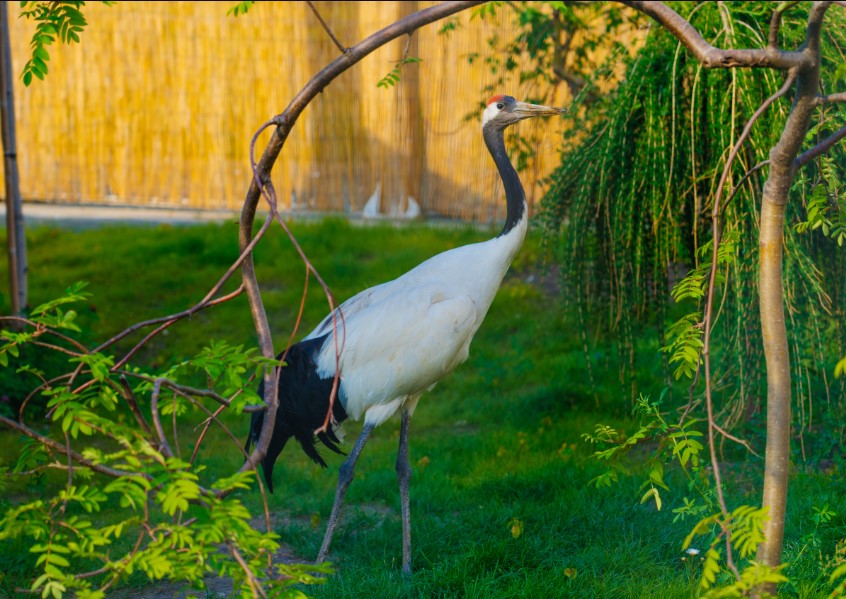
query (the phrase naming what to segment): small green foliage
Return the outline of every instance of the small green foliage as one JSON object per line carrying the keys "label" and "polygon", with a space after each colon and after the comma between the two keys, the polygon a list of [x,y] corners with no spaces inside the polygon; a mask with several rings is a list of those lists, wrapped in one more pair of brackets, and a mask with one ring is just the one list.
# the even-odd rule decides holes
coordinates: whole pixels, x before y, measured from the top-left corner
{"label": "small green foliage", "polygon": [[498,0],[485,3],[475,7],[471,11],[470,19],[472,20],[478,18],[484,19],[495,16],[498,8],[503,5],[502,1]]}
{"label": "small green foliage", "polygon": [[[35,570],[28,583],[32,592],[57,599],[71,594],[82,597],[103,597],[104,589],[138,571],[153,580],[168,578],[202,586],[205,574],[213,573],[233,579],[235,594],[252,597],[255,583],[274,596],[294,592],[291,584],[320,582],[316,575],[328,572],[326,567],[275,565],[279,578],[268,578],[269,557],[280,548],[275,534],[256,531],[250,523],[251,514],[231,492],[251,488],[255,472],[239,472],[214,480],[208,489],[199,480],[204,467],[164,451],[167,440],[140,426],[139,405],[151,405],[154,389],[161,391],[159,413],[177,417],[192,413],[193,404],[210,395],[238,414],[246,403],[258,403],[255,377],[278,360],[265,360],[255,350],[213,341],[195,357],[165,370],[166,377],[145,374],[141,369],[125,363],[118,370],[114,356],[101,352],[90,352],[70,337],[56,333],[57,329],[78,331],[67,305],[89,298],[81,283],[68,288],[63,296],[35,307],[23,332],[3,331],[0,337],[0,356],[18,358],[25,355],[20,349],[47,333],[74,347],[70,353],[57,345],[45,345],[64,357],[69,374],[49,382],[39,370],[24,364],[16,370],[35,374],[49,417],[60,426],[53,427],[51,443],[21,423],[28,437],[23,440],[13,471],[0,465],[1,476],[37,482],[50,467],[69,471],[67,483],[44,494],[43,498],[27,500],[4,510],[0,519],[0,541],[18,540],[28,544]],[[207,391],[179,385],[178,378],[194,379],[199,372],[206,379]],[[71,469],[64,447],[78,442],[85,443]],[[81,578],[74,575],[90,570],[96,562],[103,576]],[[111,518],[100,518],[97,514],[116,505]],[[138,539],[127,546],[124,538]],[[127,376],[135,381],[130,391]]]}
{"label": "small green foliage", "polygon": [[85,282],[76,282],[67,288],[62,296],[48,301],[37,306],[30,311],[30,318],[37,322],[41,322],[39,319],[44,317],[55,311],[57,307],[68,304],[80,302],[90,298],[91,294],[83,290],[89,285]]}
{"label": "small green foliage", "polygon": [[232,16],[236,17],[247,14],[248,11],[252,8],[255,3],[254,1],[242,1],[244,2],[239,2],[228,10],[227,11],[227,16]]}
{"label": "small green foliage", "polygon": [[[692,379],[695,375],[701,362],[700,353],[704,347],[704,333],[701,310],[684,315],[666,329],[666,337],[668,342],[660,351],[670,354],[669,363],[677,365],[673,374],[676,380],[686,377]],[[672,296],[677,303],[689,299],[698,302],[705,298],[708,288],[712,262],[704,260],[711,257],[713,250],[713,239],[699,247],[698,253],[703,262],[673,287]],[[739,235],[736,230],[726,234],[721,240],[717,253],[717,270],[714,277],[715,285],[725,284],[726,276],[721,272],[720,267],[730,267],[733,262]]]}
{"label": "small green foliage", "polygon": [[[207,389],[216,389],[218,393],[231,401],[231,407],[239,414],[246,405],[255,405],[262,401],[257,392],[255,380],[260,377],[264,368],[278,365],[278,360],[263,358],[256,348],[244,349],[243,345],[231,346],[225,341],[217,341],[211,340],[209,345],[201,350],[194,358],[180,363],[163,374],[163,378],[178,384],[184,378],[190,379],[192,374],[198,372],[204,375]],[[171,393],[171,402],[162,406],[162,414],[180,413],[187,408],[183,400]],[[147,381],[140,389],[149,390],[153,385]]]}
{"label": "small green foliage", "polygon": [[756,596],[764,599],[771,596],[760,591],[763,584],[777,584],[788,582],[788,579],[782,572],[786,564],[774,568],[752,561],[740,572],[740,579],[728,585],[712,589],[702,595],[702,599],[720,599],[750,596],[753,591],[759,592]]}
{"label": "small green foliage", "polygon": [[700,311],[685,315],[667,329],[666,334],[669,344],[661,348],[661,352],[670,353],[670,364],[677,364],[673,377],[677,380],[683,377],[693,378],[701,362],[700,353],[704,346],[703,337],[704,333],[701,321],[702,316]]}
{"label": "small green foliage", "polygon": [[[808,231],[820,231],[823,236],[836,242],[839,247],[843,247],[846,236],[846,188],[840,178],[840,172],[842,168],[836,158],[830,155],[823,155],[818,160],[818,176],[811,186],[809,194],[804,197],[807,211],[806,220],[798,222],[795,226],[795,230],[800,233],[804,233]],[[801,179],[796,185],[801,188],[809,184],[807,180]],[[813,137],[818,133],[813,128],[809,135]]]}
{"label": "small green foliage", "polygon": [[609,486],[618,480],[618,474],[624,474],[628,472],[624,459],[636,445],[646,442],[658,442],[658,447],[647,464],[647,477],[638,490],[643,493],[640,500],[641,505],[652,499],[658,511],[662,508],[663,502],[659,489],[670,490],[664,479],[664,460],[676,460],[685,472],[690,468],[699,469],[699,455],[704,447],[695,437],[699,437],[703,434],[692,427],[699,422],[691,418],[675,426],[670,426],[659,411],[659,407],[666,393],[666,388],[658,401],[651,402],[648,397],[642,395],[636,400],[633,412],[641,424],[635,433],[627,436],[606,425],[597,424],[593,434],[583,434],[583,439],[594,445],[608,446],[593,453],[593,458],[606,461],[610,467],[590,481],[597,487]]}
{"label": "small green foliage", "polygon": [[457,18],[450,19],[444,20],[442,26],[439,28],[438,33],[440,35],[447,35],[456,30],[460,27],[460,23]]}
{"label": "small green foliage", "polygon": [[[25,86],[29,86],[34,76],[42,81],[48,72],[47,63],[50,57],[46,47],[54,43],[58,39],[65,44],[79,43],[79,36],[88,24],[81,10],[85,2],[76,0],[52,2],[43,1],[20,1],[21,17],[36,21],[36,28],[30,43],[32,51],[31,57],[25,65],[21,76]],[[111,6],[114,2],[104,0],[103,4]]]}
{"label": "small green foliage", "polygon": [[[709,550],[706,553],[700,585],[702,589],[709,589],[714,585],[721,568],[722,555],[719,546],[729,532],[731,543],[741,558],[748,560],[757,549],[758,545],[764,540],[763,528],[768,518],[768,508],[743,505],[738,507],[725,517],[721,512],[711,514],[701,519],[694,527],[683,542],[683,549],[688,548],[696,536],[705,536],[711,539]],[[740,579],[727,586],[723,586],[706,596],[713,597],[721,597],[744,596],[747,591],[762,584],[770,582],[780,583],[788,580],[780,573],[780,569],[770,569],[749,560],[749,566],[742,571]]]}
{"label": "small green foliage", "polygon": [[678,508],[673,509],[672,512],[677,515],[673,519],[674,523],[678,521],[684,521],[688,517],[696,517],[701,519],[702,514],[710,509],[709,504],[700,504],[693,500],[684,496],[683,501],[684,505]]}
{"label": "small green foliage", "polygon": [[401,67],[407,64],[410,64],[422,62],[422,58],[412,57],[406,57],[401,60],[389,73],[377,82],[377,87],[387,88],[392,87],[398,84],[400,80],[400,71]]}

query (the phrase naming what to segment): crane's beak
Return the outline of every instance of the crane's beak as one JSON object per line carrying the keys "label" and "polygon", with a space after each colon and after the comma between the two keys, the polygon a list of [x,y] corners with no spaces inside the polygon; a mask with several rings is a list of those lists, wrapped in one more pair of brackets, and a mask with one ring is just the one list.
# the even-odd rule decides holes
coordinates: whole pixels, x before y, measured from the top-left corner
{"label": "crane's beak", "polygon": [[517,102],[514,109],[512,110],[512,114],[516,115],[521,120],[541,116],[547,116],[560,115],[566,113],[568,109],[562,108],[552,107],[522,102]]}

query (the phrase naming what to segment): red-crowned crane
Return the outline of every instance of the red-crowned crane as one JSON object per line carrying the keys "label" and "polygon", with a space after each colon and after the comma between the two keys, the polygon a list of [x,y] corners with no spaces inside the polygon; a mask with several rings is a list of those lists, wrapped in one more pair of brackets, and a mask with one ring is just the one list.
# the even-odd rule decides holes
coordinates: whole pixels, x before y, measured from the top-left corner
{"label": "red-crowned crane", "polygon": [[[340,469],[335,500],[317,561],[323,561],[329,548],[345,493],[353,478],[355,465],[373,429],[399,411],[401,424],[396,470],[399,482],[403,539],[403,573],[411,572],[409,489],[411,470],[408,455],[409,422],[421,395],[468,358],[470,341],[482,323],[505,274],[524,239],[528,220],[525,192],[506,152],[503,129],[523,119],[564,113],[562,109],[520,102],[511,96],[499,95],[490,98],[482,116],[482,136],[501,176],[507,203],[506,221],[500,234],[493,239],[449,250],[431,258],[396,279],[362,291],[336,308],[344,318],[327,317],[307,336],[288,350],[279,380],[279,402],[276,425],[262,466],[268,487],[272,491],[272,469],[288,439],[294,437],[308,456],[323,467],[327,465],[317,451],[314,432],[325,420],[337,367],[340,371],[340,383],[332,414],[336,425],[348,418],[357,420],[364,416],[364,428]],[[263,421],[262,413],[254,413],[247,445],[258,443]],[[331,429],[315,437],[330,449],[341,454],[335,432]],[[333,329],[337,331],[340,354],[337,358]]]}

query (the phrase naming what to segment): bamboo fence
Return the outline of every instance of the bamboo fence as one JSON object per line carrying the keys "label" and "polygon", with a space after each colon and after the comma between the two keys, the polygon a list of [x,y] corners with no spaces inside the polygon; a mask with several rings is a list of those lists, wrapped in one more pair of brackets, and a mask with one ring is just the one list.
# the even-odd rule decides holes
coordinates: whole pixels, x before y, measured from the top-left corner
{"label": "bamboo fence", "polygon": [[[238,209],[251,179],[247,150],[254,131],[271,116],[280,112],[311,76],[337,56],[339,52],[304,2],[258,2],[244,17],[225,16],[233,1],[221,2],[122,2],[110,7],[91,2],[84,9],[89,23],[78,46],[51,45],[49,75],[27,88],[17,79],[15,90],[21,188],[24,199],[53,202]],[[412,197],[426,214],[490,223],[505,216],[499,179],[481,139],[478,117],[467,120],[486,98],[481,90],[495,79],[488,67],[467,60],[471,52],[485,52],[490,35],[513,36],[510,11],[502,9],[500,21],[473,19],[468,11],[458,16],[460,27],[448,34],[439,33],[439,23],[385,46],[341,76],[302,114],[274,169],[273,177],[283,209],[359,213],[377,186],[381,189],[381,214],[404,213]],[[349,46],[405,15],[433,2],[314,2],[341,43]],[[557,164],[561,121],[521,123],[525,135],[542,126],[533,167],[522,175],[531,203],[541,196],[540,180]],[[29,55],[28,43],[35,25],[13,18],[10,33],[15,71],[19,73]],[[386,89],[376,85],[405,54],[408,43],[408,55],[421,58],[423,62],[403,65],[400,83]],[[522,98],[533,90],[517,85],[501,91]],[[569,99],[565,89],[555,101],[563,106]],[[18,15],[18,3],[10,1],[10,16]]]}

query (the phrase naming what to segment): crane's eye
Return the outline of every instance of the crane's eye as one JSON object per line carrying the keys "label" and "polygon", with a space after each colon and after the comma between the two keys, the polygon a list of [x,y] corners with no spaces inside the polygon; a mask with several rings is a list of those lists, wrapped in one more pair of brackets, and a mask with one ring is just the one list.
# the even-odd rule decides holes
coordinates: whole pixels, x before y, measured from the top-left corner
{"label": "crane's eye", "polygon": [[500,102],[499,104],[498,102],[496,106],[498,110],[502,110],[504,108],[504,104]]}

